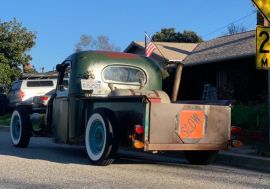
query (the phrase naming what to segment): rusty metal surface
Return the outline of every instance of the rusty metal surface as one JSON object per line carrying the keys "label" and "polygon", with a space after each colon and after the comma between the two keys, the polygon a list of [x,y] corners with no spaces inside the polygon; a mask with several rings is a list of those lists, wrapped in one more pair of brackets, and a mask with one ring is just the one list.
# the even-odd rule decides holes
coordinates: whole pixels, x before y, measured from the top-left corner
{"label": "rusty metal surface", "polygon": [[182,150],[218,150],[227,150],[228,148],[228,147],[227,143],[223,144],[150,144],[146,145],[145,151],[152,151],[156,150],[161,151],[165,151]]}
{"label": "rusty metal surface", "polygon": [[[149,142],[150,146],[153,144],[164,144],[163,148],[167,146],[168,148],[174,147],[178,149],[187,148],[173,145],[168,144],[180,144],[187,143],[184,145],[191,144],[207,144],[216,145],[227,144],[230,137],[231,118],[230,117],[230,108],[226,106],[203,105],[181,104],[151,104],[150,111],[150,123]],[[178,125],[177,121],[179,113],[184,110],[200,110],[204,112],[205,116],[205,131],[203,138],[195,141],[186,142],[177,135],[177,129]]]}

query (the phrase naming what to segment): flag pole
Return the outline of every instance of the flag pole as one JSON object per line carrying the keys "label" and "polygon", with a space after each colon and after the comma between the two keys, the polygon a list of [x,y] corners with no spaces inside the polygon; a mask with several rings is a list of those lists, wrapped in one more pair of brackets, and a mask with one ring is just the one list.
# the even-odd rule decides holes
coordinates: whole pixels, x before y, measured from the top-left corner
{"label": "flag pole", "polygon": [[146,40],[146,31],[145,34],[145,55],[146,53],[146,49],[147,45]]}
{"label": "flag pole", "polygon": [[145,49],[146,47],[146,39],[147,37],[150,41],[151,42],[153,43],[159,52],[162,56],[164,60],[165,64],[166,63],[166,59],[162,52],[160,50],[157,46],[151,39],[145,31]]}

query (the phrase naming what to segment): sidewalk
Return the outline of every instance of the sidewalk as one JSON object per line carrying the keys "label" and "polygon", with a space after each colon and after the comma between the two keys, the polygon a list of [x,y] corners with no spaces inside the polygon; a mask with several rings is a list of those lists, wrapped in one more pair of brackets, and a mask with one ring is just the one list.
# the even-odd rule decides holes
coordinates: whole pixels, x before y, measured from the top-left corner
{"label": "sidewalk", "polygon": [[217,157],[216,162],[232,166],[235,166],[244,168],[256,170],[263,171],[270,173],[270,158],[263,157],[256,155],[256,149],[251,146],[246,145],[240,148],[233,148],[229,151],[220,151]]}

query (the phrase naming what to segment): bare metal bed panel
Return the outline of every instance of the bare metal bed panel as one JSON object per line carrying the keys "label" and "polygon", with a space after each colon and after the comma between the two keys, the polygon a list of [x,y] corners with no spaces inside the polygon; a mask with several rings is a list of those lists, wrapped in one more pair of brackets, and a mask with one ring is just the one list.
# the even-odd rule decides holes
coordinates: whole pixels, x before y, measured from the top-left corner
{"label": "bare metal bed panel", "polygon": [[[151,104],[150,109],[150,125],[149,140],[149,144],[208,144],[226,144],[230,138],[230,130],[231,124],[230,111],[230,107],[226,106],[205,105],[183,104],[169,104],[157,103],[155,104]],[[203,120],[199,120],[205,122],[202,124],[203,130],[200,138],[192,139],[180,138],[185,135],[179,135],[179,129],[183,129],[183,123],[180,123],[182,118],[179,118],[179,115],[184,115],[184,113],[192,111],[196,113],[197,112],[203,112],[204,116]],[[192,136],[192,131],[190,131],[190,132]],[[196,119],[191,121],[196,121]],[[193,119],[192,117],[189,119]]]}

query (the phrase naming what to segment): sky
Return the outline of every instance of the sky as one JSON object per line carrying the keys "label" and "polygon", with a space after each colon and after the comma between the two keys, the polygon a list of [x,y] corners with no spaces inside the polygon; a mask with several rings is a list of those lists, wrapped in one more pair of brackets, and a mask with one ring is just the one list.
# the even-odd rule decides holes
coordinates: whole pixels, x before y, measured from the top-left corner
{"label": "sky", "polygon": [[95,37],[99,35],[107,35],[112,43],[123,51],[132,41],[143,41],[145,30],[150,36],[162,29],[172,27],[177,31],[191,30],[194,31],[205,40],[209,40],[224,35],[227,30],[227,26],[231,23],[244,26],[248,30],[254,30],[256,25],[256,10],[253,6],[251,0],[135,0],[133,1],[123,0],[24,0],[0,0],[0,18],[1,22],[13,20],[14,17],[26,27],[37,34],[36,44],[29,53],[32,57],[32,63],[39,72],[45,66],[45,71],[49,71],[68,56],[74,52],[75,44],[78,43],[81,35],[86,34]]}

